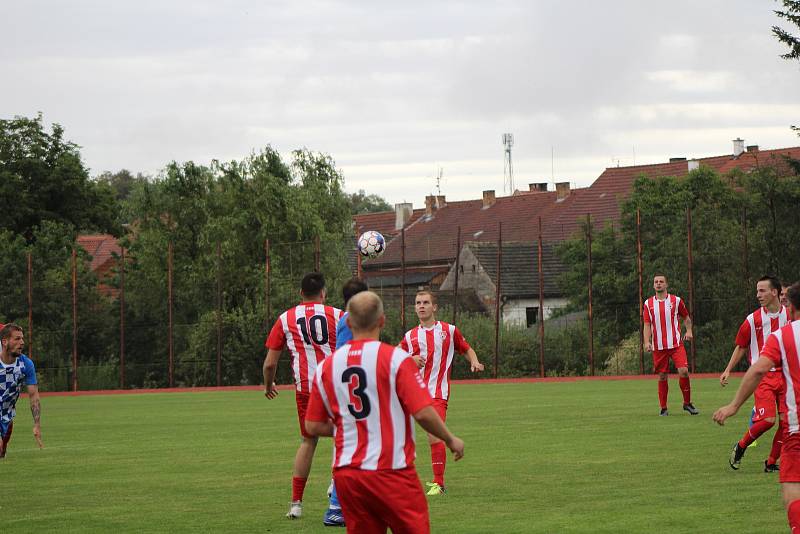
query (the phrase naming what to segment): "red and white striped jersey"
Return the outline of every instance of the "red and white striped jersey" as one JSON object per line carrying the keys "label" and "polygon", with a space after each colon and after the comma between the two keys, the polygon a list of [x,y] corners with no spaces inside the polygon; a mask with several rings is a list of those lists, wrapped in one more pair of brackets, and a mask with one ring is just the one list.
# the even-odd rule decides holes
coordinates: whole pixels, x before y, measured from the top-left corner
{"label": "red and white striped jersey", "polygon": [[341,310],[321,303],[307,302],[291,308],[283,313],[275,323],[265,343],[267,349],[282,350],[287,347],[293,357],[292,366],[297,392],[310,393],[310,380],[316,371],[318,363],[334,352],[336,344],[336,326],[342,314]]}
{"label": "red and white striped jersey", "polygon": [[800,320],[796,320],[785,325],[769,336],[762,351],[761,356],[769,358],[776,367],[781,367],[786,384],[786,401],[788,428],[790,434],[800,431],[800,422],[798,418],[798,403],[800,399],[800,356],[798,352],[798,342],[800,342]]}
{"label": "red and white striped jersey", "polygon": [[421,371],[429,392],[433,398],[447,400],[449,396],[449,381],[455,352],[462,354],[471,348],[457,327],[438,320],[432,327],[426,328],[420,325],[407,332],[399,346],[408,353],[425,358],[425,364]]}
{"label": "red and white striped jersey", "polygon": [[674,348],[681,344],[681,335],[678,317],[685,318],[690,315],[681,298],[668,293],[663,301],[659,300],[654,296],[646,300],[643,307],[643,319],[645,323],[651,324],[654,350],[666,350]]}
{"label": "red and white striped jersey", "polygon": [[334,424],[334,469],[347,466],[364,470],[402,469],[413,465],[415,457],[415,428],[413,415],[432,403],[413,359],[405,352],[393,346],[374,340],[355,340],[339,348],[331,358],[327,358],[320,364],[314,377],[311,396],[306,414],[306,420],[321,422],[331,419]]}
{"label": "red and white striped jersey", "polygon": [[736,337],[736,344],[741,347],[749,349],[749,359],[750,365],[754,364],[758,359],[766,341],[770,334],[776,331],[781,327],[787,324],[788,320],[788,313],[785,307],[781,305],[781,309],[777,312],[771,314],[766,308],[762,307],[747,316],[746,320],[741,324]]}

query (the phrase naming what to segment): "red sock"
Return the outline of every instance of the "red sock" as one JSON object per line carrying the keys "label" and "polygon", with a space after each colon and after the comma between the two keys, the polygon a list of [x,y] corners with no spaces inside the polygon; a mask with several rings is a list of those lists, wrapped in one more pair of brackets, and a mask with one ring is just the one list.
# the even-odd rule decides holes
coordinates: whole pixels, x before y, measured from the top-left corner
{"label": "red sock", "polygon": [[679,377],[679,383],[683,396],[684,404],[691,404],[691,392],[690,379],[687,375],[687,377]]}
{"label": "red sock", "polygon": [[767,431],[774,425],[774,423],[766,420],[762,420],[754,423],[745,433],[739,442],[739,446],[746,449],[750,444]]}
{"label": "red sock", "polygon": [[295,477],[292,478],[292,501],[302,501],[303,495],[307,480],[307,478]]}
{"label": "red sock", "polygon": [[431,444],[431,459],[434,478],[434,482],[444,487],[444,476],[446,461],[446,446],[442,441],[437,443]]}
{"label": "red sock", "polygon": [[782,448],[785,430],[785,423],[779,420],[777,429],[772,442],[772,447],[767,460],[768,465],[776,464],[781,455],[781,448]]}
{"label": "red sock", "polygon": [[668,380],[658,380],[658,393],[660,405],[662,409],[667,408],[668,386]]}
{"label": "red sock", "polygon": [[792,532],[800,532],[800,500],[793,500],[787,507],[787,512],[789,525]]}

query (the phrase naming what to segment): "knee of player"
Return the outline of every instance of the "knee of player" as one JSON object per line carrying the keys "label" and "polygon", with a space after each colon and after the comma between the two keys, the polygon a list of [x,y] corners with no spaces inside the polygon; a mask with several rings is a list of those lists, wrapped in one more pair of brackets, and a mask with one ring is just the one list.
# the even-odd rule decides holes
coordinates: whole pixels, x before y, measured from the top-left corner
{"label": "knee of player", "polygon": [[668,373],[659,373],[658,377],[659,381],[666,381],[668,378]]}
{"label": "knee of player", "polygon": [[774,425],[775,421],[775,417],[767,417],[763,419],[763,421],[772,424],[770,425]]}
{"label": "knee of player", "polygon": [[689,377],[689,373],[688,368],[679,368],[678,371],[679,376],[685,378]]}

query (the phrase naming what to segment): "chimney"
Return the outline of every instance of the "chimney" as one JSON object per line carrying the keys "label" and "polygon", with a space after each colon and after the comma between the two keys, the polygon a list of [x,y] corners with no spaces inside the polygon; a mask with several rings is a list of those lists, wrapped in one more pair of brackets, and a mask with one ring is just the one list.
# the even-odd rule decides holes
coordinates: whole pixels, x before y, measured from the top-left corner
{"label": "chimney", "polygon": [[690,173],[691,171],[699,169],[700,164],[700,160],[693,159],[688,161],[687,168],[687,169]]}
{"label": "chimney", "polygon": [[436,203],[435,205],[437,209],[440,209],[446,206],[445,195],[437,195],[436,198]]}
{"label": "chimney", "polygon": [[425,213],[427,217],[431,217],[435,208],[436,198],[434,195],[427,195],[425,198]]}
{"label": "chimney", "polygon": [[486,209],[490,207],[495,204],[496,199],[494,190],[483,190],[483,209]]}
{"label": "chimney", "polygon": [[759,146],[757,145],[750,145],[746,147],[747,152],[759,152]]}
{"label": "chimney", "polygon": [[557,195],[557,200],[562,200],[570,195],[570,182],[558,182],[555,184]]}
{"label": "chimney", "polygon": [[547,182],[541,182],[537,183],[530,183],[529,186],[529,191],[532,192],[546,192],[547,190]]}
{"label": "chimney", "polygon": [[669,160],[670,163],[673,163],[685,161],[688,159],[685,157],[671,157]]}
{"label": "chimney", "polygon": [[413,211],[413,207],[412,203],[399,203],[395,205],[395,230],[400,230],[405,227],[411,218]]}
{"label": "chimney", "polygon": [[737,157],[744,152],[744,140],[738,138],[733,140],[734,148],[733,156],[736,158]]}

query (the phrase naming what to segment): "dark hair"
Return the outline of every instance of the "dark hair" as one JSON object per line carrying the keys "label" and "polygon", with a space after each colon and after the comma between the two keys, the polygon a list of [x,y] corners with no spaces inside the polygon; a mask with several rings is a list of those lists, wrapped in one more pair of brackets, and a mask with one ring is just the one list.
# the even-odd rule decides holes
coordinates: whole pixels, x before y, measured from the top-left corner
{"label": "dark hair", "polygon": [[311,272],[304,276],[301,283],[301,292],[305,298],[311,298],[319,296],[325,288],[325,281],[323,273]]}
{"label": "dark hair", "polygon": [[346,307],[350,299],[355,295],[361,292],[369,289],[367,283],[362,280],[358,278],[352,278],[345,283],[342,288],[342,293],[344,301],[344,306]]}
{"label": "dark hair", "polygon": [[14,323],[7,323],[0,331],[0,340],[4,340],[9,338],[13,332],[18,331],[23,332],[22,328],[18,325]]}
{"label": "dark hair", "polygon": [[800,310],[800,281],[791,285],[788,289],[786,293],[786,297],[795,310]]}
{"label": "dark hair", "polygon": [[659,277],[663,277],[668,284],[668,277],[665,275],[659,272],[656,272],[653,276],[653,278]]}
{"label": "dark hair", "polygon": [[779,294],[782,289],[782,285],[778,278],[769,275],[765,275],[758,279],[758,282],[767,281],[770,283],[771,288],[779,292]]}

